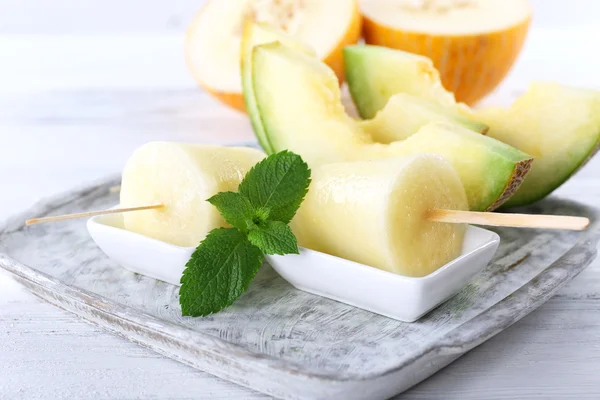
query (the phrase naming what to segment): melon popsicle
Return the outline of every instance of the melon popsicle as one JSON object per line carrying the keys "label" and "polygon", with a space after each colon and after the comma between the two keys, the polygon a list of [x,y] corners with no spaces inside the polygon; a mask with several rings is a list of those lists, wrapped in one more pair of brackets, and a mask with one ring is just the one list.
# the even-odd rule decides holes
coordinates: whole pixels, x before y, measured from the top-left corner
{"label": "melon popsicle", "polygon": [[194,247],[214,228],[228,226],[216,208],[205,200],[222,191],[237,191],[238,186],[250,168],[266,156],[262,151],[243,147],[232,147],[164,142],[151,142],[136,150],[126,164],[123,173],[120,203],[121,207],[133,207],[143,205],[164,204],[162,209],[135,212],[123,214],[125,229],[179,246]]}
{"label": "melon popsicle", "polygon": [[428,211],[435,209],[469,210],[466,195],[459,177],[451,165],[439,156],[430,154],[422,154],[414,156],[324,165],[313,169],[311,187],[292,224],[292,228],[301,246],[347,259],[406,276],[419,277],[427,275],[460,255],[466,226],[462,224],[450,224],[427,221]]}

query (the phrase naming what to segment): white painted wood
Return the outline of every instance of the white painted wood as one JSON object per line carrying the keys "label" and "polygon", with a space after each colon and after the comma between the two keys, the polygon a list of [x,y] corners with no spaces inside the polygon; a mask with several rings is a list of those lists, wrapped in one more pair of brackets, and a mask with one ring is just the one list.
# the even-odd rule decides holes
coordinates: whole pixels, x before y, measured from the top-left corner
{"label": "white painted wood", "polygon": [[[195,88],[181,61],[181,34],[145,36],[137,33],[124,36],[82,37],[0,36],[0,145],[0,215],[2,219],[43,197],[118,171],[131,150],[145,141],[160,139],[208,142],[229,142],[252,137],[246,118],[219,106]],[[197,371],[95,328],[24,293],[2,274],[0,278],[0,399],[77,399],[139,398],[173,399],[188,398],[258,399],[264,396]],[[599,399],[600,385],[596,375],[600,365],[600,262],[595,263],[542,308],[405,394],[406,399],[553,399],[566,398]],[[600,35],[586,28],[566,34],[550,30],[535,31],[520,61],[506,84],[486,102],[505,102],[532,77],[550,78],[574,84],[600,87],[597,55],[587,50],[599,47]],[[600,160],[595,160],[560,190],[559,194],[597,205],[600,194]]]}

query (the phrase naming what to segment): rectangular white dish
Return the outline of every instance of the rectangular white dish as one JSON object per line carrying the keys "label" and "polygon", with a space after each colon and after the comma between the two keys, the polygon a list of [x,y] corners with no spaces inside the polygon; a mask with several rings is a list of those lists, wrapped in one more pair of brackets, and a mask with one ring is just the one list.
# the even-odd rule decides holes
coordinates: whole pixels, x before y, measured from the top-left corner
{"label": "rectangular white dish", "polygon": [[[498,247],[500,239],[496,233],[469,225],[460,257],[450,262],[433,273],[421,278],[406,277],[316,251],[300,248],[300,255],[267,256],[266,260],[283,278],[298,289],[335,300],[405,322],[413,322],[458,292],[480,271],[489,263]],[[94,217],[88,220],[87,227],[91,236],[106,255],[128,270],[173,284],[178,286],[186,264],[195,248],[180,247],[125,230],[121,213]]]}

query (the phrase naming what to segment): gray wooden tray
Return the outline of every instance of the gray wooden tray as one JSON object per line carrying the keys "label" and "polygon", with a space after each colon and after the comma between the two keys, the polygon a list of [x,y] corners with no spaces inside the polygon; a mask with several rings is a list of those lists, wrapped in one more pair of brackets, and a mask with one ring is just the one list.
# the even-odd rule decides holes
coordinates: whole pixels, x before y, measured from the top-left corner
{"label": "gray wooden tray", "polygon": [[498,229],[502,242],[494,261],[456,296],[414,324],[407,324],[294,289],[265,264],[248,291],[230,309],[206,318],[181,318],[176,287],[129,272],[107,259],[88,236],[84,221],[75,221],[24,228],[23,221],[29,217],[105,208],[118,203],[118,196],[108,190],[119,181],[115,178],[53,198],[10,220],[0,230],[0,266],[13,273],[16,279],[38,296],[89,321],[167,356],[218,376],[277,397],[293,399],[381,399],[395,395],[424,379],[534,310],[591,263],[596,254],[596,244],[599,238],[599,210],[554,198],[520,211],[587,216],[594,222],[586,233],[507,229]]}

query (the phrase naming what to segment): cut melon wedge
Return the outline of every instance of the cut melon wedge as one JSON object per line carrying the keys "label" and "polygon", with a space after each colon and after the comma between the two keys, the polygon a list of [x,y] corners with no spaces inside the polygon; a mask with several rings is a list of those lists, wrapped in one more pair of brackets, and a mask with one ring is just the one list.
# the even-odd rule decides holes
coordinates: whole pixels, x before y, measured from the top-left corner
{"label": "cut melon wedge", "polygon": [[333,67],[341,81],[344,76],[344,66],[342,52],[345,45],[356,43],[360,36],[361,28],[361,18],[355,0],[300,1],[290,0],[209,0],[196,16],[187,31],[185,48],[187,65],[191,73],[201,87],[226,104],[239,110],[244,110],[245,106],[242,94],[241,72],[240,68],[241,52],[240,47],[244,26],[247,21],[262,22],[287,32],[314,49],[318,57]]}
{"label": "cut melon wedge", "polygon": [[423,99],[416,96],[401,93],[392,96],[386,105],[373,119],[361,121],[359,126],[376,141],[382,143],[389,143],[407,138],[429,123],[434,122],[448,122],[457,124],[477,132],[484,134],[488,131],[488,126],[467,117],[435,102]]}
{"label": "cut melon wedge", "polygon": [[529,0],[361,0],[360,4],[364,19],[364,35],[366,43],[384,46],[423,55],[433,60],[436,67],[440,72],[444,86],[455,94],[458,101],[472,104],[494,89],[507,74],[520,52],[526,37],[532,13],[532,9]]}
{"label": "cut melon wedge", "polygon": [[399,93],[404,93],[422,98],[426,100],[433,101],[448,107],[454,107],[456,102],[453,94],[445,90],[441,82],[439,73],[435,68],[431,60],[423,56],[378,46],[357,45],[344,48],[344,57],[346,65],[346,79],[354,102],[360,115],[364,119],[371,119],[386,106],[391,97]]}
{"label": "cut melon wedge", "polygon": [[[252,82],[252,49],[257,45],[274,42],[279,42],[287,46],[311,55],[316,57],[315,51],[304,43],[289,35],[279,29],[273,28],[266,25],[252,22],[247,22],[244,28],[241,47],[242,55],[242,80],[243,94],[247,111],[251,115],[257,113],[257,109]],[[272,153],[272,148],[264,132],[262,121],[255,119],[251,119],[253,129],[258,140],[262,148],[267,152]]]}
{"label": "cut melon wedge", "polygon": [[161,142],[151,142],[136,150],[127,163],[123,172],[120,202],[121,207],[135,207],[143,205],[163,204],[164,208],[123,214],[125,229],[153,238],[180,246],[196,247],[213,228],[228,226],[217,209],[205,200],[222,191],[237,191],[238,186],[249,169],[266,156],[263,152],[249,148],[241,148]]}
{"label": "cut melon wedge", "polygon": [[[450,112],[458,111],[470,119],[479,121],[491,127],[487,135],[532,155],[535,160],[532,170],[518,192],[506,203],[506,207],[527,205],[545,197],[561,185],[597,152],[600,139],[600,113],[599,104],[600,92],[591,90],[571,88],[554,83],[536,83],[508,109],[500,108],[490,108],[475,111],[464,105],[452,104],[447,96],[431,95],[439,92],[439,80],[431,79],[432,73],[416,74],[423,62],[419,57],[412,57],[401,51],[368,46],[353,46],[346,51],[352,53],[352,57],[346,57],[351,92],[360,100],[356,102],[358,108],[372,100],[376,110],[391,97],[399,93],[406,93],[430,100],[436,100]],[[391,83],[384,93],[380,87],[385,82]],[[390,136],[390,129],[385,127],[384,135]],[[419,87],[413,83],[419,82]]]}
{"label": "cut melon wedge", "polygon": [[501,142],[454,124],[440,122],[426,125],[421,130],[404,141],[392,143],[389,149],[389,153],[401,155],[416,154],[425,152],[439,154],[452,164],[460,176],[469,200],[470,208],[474,211],[493,210],[498,208],[506,202],[519,188],[529,171],[533,160],[531,156]]}
{"label": "cut melon wedge", "polygon": [[[258,113],[250,116],[262,123],[273,151],[288,149],[301,155],[308,164],[314,167],[328,163],[386,158],[418,153],[433,152],[447,158],[456,169],[467,191],[469,206],[472,210],[487,210],[497,207],[514,192],[530,167],[531,159],[527,154],[495,140],[456,125],[445,123],[433,123],[426,126],[406,140],[387,144],[377,143],[360,127],[359,123],[347,115],[341,102],[340,92],[334,72],[323,63],[310,56],[278,43],[256,46],[253,51],[253,72],[252,76]],[[467,155],[465,161],[461,160],[462,155]]]}
{"label": "cut melon wedge", "polygon": [[429,222],[425,219],[429,211],[436,208],[465,210],[468,206],[465,194],[459,178],[451,166],[439,156],[422,154],[417,156],[370,161],[330,164],[313,169],[310,190],[291,225],[300,245],[309,248],[406,276],[419,277],[427,275],[460,255],[465,229],[464,225]]}
{"label": "cut melon wedge", "polygon": [[518,192],[506,203],[506,207],[526,205],[541,199],[556,189],[580,168],[598,151],[600,144],[600,91],[571,88],[554,83],[536,83],[508,109],[492,108],[476,111],[476,116],[491,127],[489,135],[535,156],[535,162],[529,175]]}

